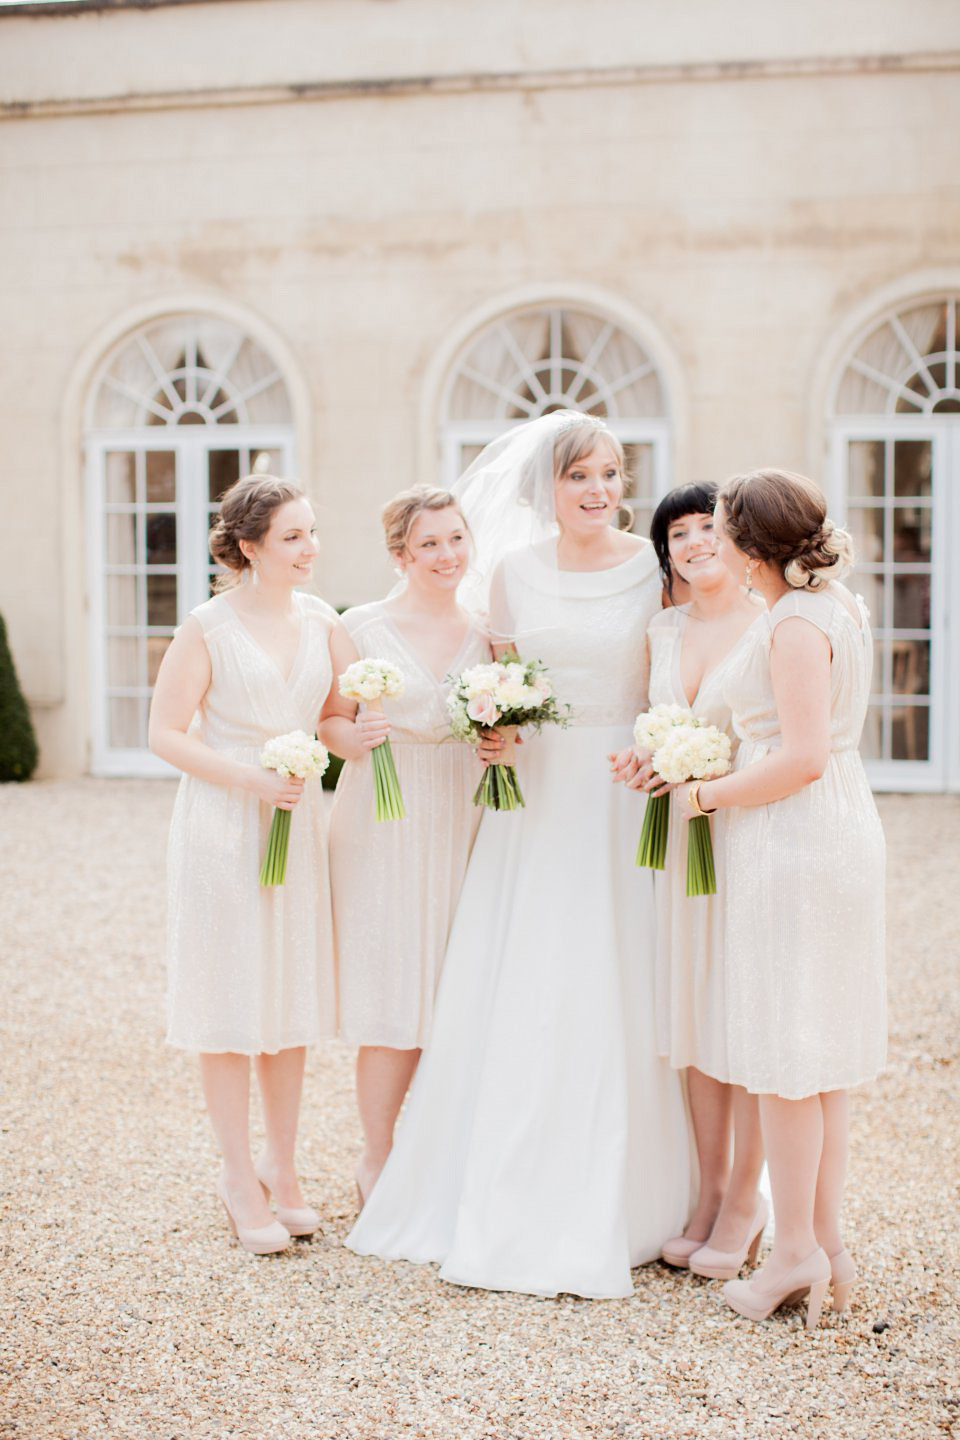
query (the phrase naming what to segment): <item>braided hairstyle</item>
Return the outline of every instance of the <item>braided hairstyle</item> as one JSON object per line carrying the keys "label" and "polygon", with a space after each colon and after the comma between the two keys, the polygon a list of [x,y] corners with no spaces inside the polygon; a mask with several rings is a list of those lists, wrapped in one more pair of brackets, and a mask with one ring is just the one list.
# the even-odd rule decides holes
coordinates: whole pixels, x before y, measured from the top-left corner
{"label": "braided hairstyle", "polygon": [[795,589],[821,590],[833,579],[842,579],[853,565],[853,546],[848,532],[835,526],[827,516],[825,496],[813,482],[800,474],[776,469],[761,469],[730,478],[717,496],[724,509],[724,529],[738,549],[753,559],[781,566],[785,581]]}
{"label": "braided hairstyle", "polygon": [[209,537],[210,552],[216,562],[225,567],[227,575],[219,577],[215,587],[219,591],[236,585],[251,566],[239,542],[259,543],[267,535],[274,512],[288,501],[303,498],[303,492],[291,482],[268,475],[252,474],[239,479],[224,492],[219,515]]}

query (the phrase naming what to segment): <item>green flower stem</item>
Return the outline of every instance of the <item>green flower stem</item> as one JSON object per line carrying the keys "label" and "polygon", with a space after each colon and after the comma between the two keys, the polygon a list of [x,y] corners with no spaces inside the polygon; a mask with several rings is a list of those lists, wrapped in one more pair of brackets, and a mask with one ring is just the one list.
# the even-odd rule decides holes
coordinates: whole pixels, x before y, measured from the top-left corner
{"label": "green flower stem", "polygon": [[279,886],[285,883],[289,839],[292,811],[275,808],[259,880],[261,886]]}
{"label": "green flower stem", "polygon": [[664,870],[669,827],[669,813],[670,795],[666,794],[649,798],[645,810],[640,840],[636,858],[636,866]]}
{"label": "green flower stem", "polygon": [[687,883],[686,892],[688,897],[713,895],[717,893],[715,868],[709,817],[699,816],[689,820],[688,834]]}
{"label": "green flower stem", "polygon": [[482,778],[473,798],[473,804],[497,810],[513,810],[526,806],[514,766],[494,764],[486,767]]}
{"label": "green flower stem", "polygon": [[400,784],[390,743],[388,739],[372,751],[376,804],[376,821],[395,820],[406,818],[406,812],[402,796]]}

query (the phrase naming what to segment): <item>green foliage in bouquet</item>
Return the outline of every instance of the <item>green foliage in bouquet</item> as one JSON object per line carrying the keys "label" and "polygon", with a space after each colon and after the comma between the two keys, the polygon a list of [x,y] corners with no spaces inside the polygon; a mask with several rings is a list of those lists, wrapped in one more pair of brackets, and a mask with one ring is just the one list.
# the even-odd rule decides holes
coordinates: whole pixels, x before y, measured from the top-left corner
{"label": "green foliage in bouquet", "polygon": [[0,616],[0,782],[29,780],[38,761],[38,748],[28,708],[20,688],[8,642],[5,623]]}

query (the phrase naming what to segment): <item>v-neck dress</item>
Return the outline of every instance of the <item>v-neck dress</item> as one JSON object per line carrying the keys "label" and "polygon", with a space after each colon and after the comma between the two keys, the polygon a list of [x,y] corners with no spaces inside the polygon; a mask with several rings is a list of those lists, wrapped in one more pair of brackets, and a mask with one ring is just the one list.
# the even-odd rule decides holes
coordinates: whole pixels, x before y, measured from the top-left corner
{"label": "v-neck dress", "polygon": [[[686,891],[688,826],[677,816],[675,796],[671,796],[671,813],[665,869],[655,876],[657,915],[656,1008],[658,1050],[677,1070],[692,1066],[719,1081],[729,1081],[722,940],[724,887],[726,883],[725,840],[729,812],[721,810],[710,820],[718,890],[716,896],[688,897]],[[729,703],[724,699],[724,677],[745,643],[749,628],[721,660],[706,672],[692,704],[683,690],[680,661],[683,638],[690,620],[687,606],[665,609],[654,616],[648,629],[651,668],[649,694],[650,704],[675,704],[690,708],[697,717],[731,736],[733,756],[737,746]]]}
{"label": "v-neck dress", "polygon": [[[429,1040],[437,985],[453,917],[482,813],[471,801],[483,772],[472,749],[452,737],[446,705],[449,683],[431,673],[395,625],[383,601],[350,609],[341,617],[362,658],[384,658],[398,667],[405,678],[402,694],[384,704],[393,727],[390,738],[407,814],[405,820],[377,822],[371,757],[346,763],[338,783],[331,822],[330,852],[341,1037],[352,1044],[407,1049],[424,1047]],[[489,642],[479,629],[471,628],[458,654],[450,657],[450,674],[490,660]]]}
{"label": "v-neck dress", "polygon": [[[168,846],[168,1041],[175,1046],[200,1052],[271,1053],[308,1044],[335,1033],[336,1005],[331,912],[327,873],[323,800],[319,781],[309,781],[292,813],[286,885],[274,888],[260,887],[259,875],[274,809],[245,790],[217,785],[184,774],[177,793]],[[333,678],[328,636],[338,617],[317,597],[297,592],[301,623],[299,649],[288,677],[246,627],[224,594],[191,611],[202,627],[211,665],[211,681],[189,732],[218,752],[255,766],[267,739],[299,729],[313,735]]]}

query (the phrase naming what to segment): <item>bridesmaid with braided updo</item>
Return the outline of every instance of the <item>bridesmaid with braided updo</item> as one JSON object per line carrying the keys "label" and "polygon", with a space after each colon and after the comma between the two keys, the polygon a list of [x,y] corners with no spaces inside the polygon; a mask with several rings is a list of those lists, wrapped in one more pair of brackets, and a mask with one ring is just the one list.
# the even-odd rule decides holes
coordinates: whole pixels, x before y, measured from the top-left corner
{"label": "bridesmaid with braided updo", "polygon": [[753,1320],[763,1320],[787,1299],[808,1295],[807,1324],[812,1329],[831,1281],[834,1309],[844,1308],[856,1273],[841,1233],[841,1203],[847,1152],[847,1089],[875,1077],[885,1060],[884,838],[858,749],[870,688],[872,644],[865,606],[839,582],[853,562],[849,535],[831,525],[822,493],[805,477],[773,469],[735,477],[720,490],[715,517],[720,556],[736,579],[761,594],[769,607],[724,675],[724,693],[740,743],[732,773],[679,789],[683,817],[724,809],[726,881],[724,944],[728,1080],[758,1095],[776,1222],[772,1254],[749,1281],[730,1280],[723,1290],[730,1307]]}
{"label": "bridesmaid with braided updo", "polygon": [[[330,640],[340,628],[334,610],[300,588],[309,582],[317,552],[314,512],[302,492],[286,480],[252,474],[228,489],[210,539],[211,553],[226,571],[217,594],[186,617],[164,657],[155,686],[150,718],[150,748],[183,773],[174,809],[168,849],[168,1042],[199,1054],[204,1096],[224,1164],[216,1186],[231,1228],[246,1250],[270,1253],[317,1229],[319,1216],[303,1199],[295,1167],[295,1144],[306,1046],[335,1031],[335,986],[320,786],[262,768],[258,758],[267,739],[299,729],[313,735],[332,679]],[[259,873],[274,808],[292,811],[286,884],[262,888]],[[265,1149],[254,1164],[250,1151],[249,1100],[251,1058],[259,1081],[266,1134]]]}

